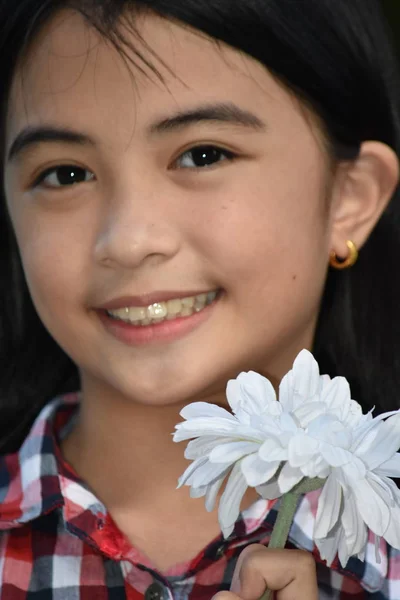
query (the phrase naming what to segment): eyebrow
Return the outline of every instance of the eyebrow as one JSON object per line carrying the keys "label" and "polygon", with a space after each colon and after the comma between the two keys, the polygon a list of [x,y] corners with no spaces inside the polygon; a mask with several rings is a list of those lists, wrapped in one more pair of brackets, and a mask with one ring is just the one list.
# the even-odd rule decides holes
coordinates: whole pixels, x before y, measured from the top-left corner
{"label": "eyebrow", "polygon": [[159,134],[181,129],[190,125],[197,124],[201,122],[213,122],[226,123],[240,126],[258,131],[266,131],[266,125],[260,118],[251,112],[241,108],[233,103],[219,103],[201,107],[191,110],[181,112],[171,117],[163,119],[152,125],[149,130],[150,134]]}
{"label": "eyebrow", "polygon": [[[267,129],[266,123],[253,113],[232,103],[219,103],[200,107],[190,110],[180,112],[170,117],[164,118],[151,125],[148,129],[148,135],[158,135],[180,130],[186,127],[204,122],[226,123],[261,132]],[[70,129],[51,126],[31,126],[22,130],[15,138],[8,153],[8,161],[12,161],[24,150],[42,142],[73,144],[83,146],[96,146],[95,140],[88,135]]]}
{"label": "eyebrow", "polygon": [[44,142],[60,143],[61,142],[78,145],[95,145],[95,141],[88,135],[76,132],[67,128],[61,128],[50,126],[40,127],[42,126],[31,126],[22,130],[15,138],[9,150],[7,159],[9,162],[13,160],[24,150],[37,144]]}

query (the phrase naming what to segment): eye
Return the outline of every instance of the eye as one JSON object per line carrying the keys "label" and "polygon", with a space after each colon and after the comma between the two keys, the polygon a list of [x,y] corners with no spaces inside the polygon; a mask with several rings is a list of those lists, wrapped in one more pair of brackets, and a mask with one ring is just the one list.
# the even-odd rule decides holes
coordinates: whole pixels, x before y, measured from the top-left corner
{"label": "eye", "polygon": [[201,168],[206,168],[214,165],[214,164],[228,160],[232,160],[237,157],[233,152],[211,145],[203,145],[191,149],[185,152],[177,159],[176,164],[181,166],[178,168],[192,168],[196,169]]}
{"label": "eye", "polygon": [[68,187],[93,180],[95,175],[86,169],[72,165],[64,165],[50,168],[41,173],[32,186],[36,187],[40,185],[47,188],[57,188]]}

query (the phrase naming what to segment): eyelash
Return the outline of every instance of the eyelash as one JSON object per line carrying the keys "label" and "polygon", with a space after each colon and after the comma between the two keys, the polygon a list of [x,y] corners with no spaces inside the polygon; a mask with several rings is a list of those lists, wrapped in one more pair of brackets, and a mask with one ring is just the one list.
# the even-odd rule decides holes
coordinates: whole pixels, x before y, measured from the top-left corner
{"label": "eyelash", "polygon": [[[196,171],[212,169],[215,164],[228,161],[232,162],[236,159],[238,155],[221,147],[209,144],[205,144],[190,148],[181,154],[174,162],[175,163],[180,159],[197,151],[212,151],[220,155],[225,155],[226,159],[222,160],[218,160],[210,165],[209,166],[205,165],[202,167],[181,167],[185,170]],[[47,177],[63,168],[70,170],[75,170],[80,172],[85,171],[89,173],[91,171],[82,167],[66,164],[64,165],[58,165],[47,169],[40,173],[31,186],[34,188],[38,187],[43,184]],[[76,184],[53,186],[43,186],[52,189],[62,189],[71,187]],[[85,183],[92,180],[92,176],[90,179],[77,183]]]}

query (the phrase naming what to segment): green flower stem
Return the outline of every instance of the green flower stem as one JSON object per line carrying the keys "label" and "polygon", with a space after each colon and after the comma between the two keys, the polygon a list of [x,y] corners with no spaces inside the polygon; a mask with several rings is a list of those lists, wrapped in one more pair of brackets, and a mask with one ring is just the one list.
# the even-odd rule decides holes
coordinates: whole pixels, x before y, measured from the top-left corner
{"label": "green flower stem", "polygon": [[293,520],[301,495],[297,493],[288,492],[283,496],[281,505],[271,536],[268,546],[268,548],[275,549],[280,549],[285,547]]}
{"label": "green flower stem", "polygon": [[[302,495],[321,488],[326,481],[318,478],[312,479],[305,478],[289,492],[283,495],[280,508],[278,514],[272,533],[268,547],[272,549],[284,549],[288,538],[293,519],[297,509],[299,501]],[[273,590],[266,590],[259,600],[272,600],[273,594]]]}

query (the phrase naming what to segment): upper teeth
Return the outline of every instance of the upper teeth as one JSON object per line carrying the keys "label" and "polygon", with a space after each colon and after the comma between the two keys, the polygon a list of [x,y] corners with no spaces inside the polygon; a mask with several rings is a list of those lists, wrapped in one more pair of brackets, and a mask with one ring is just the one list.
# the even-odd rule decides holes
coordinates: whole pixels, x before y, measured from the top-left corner
{"label": "upper teeth", "polygon": [[190,316],[195,312],[199,312],[214,301],[217,295],[217,291],[200,294],[196,296],[179,299],[174,299],[164,302],[160,302],[152,304],[146,307],[129,307],[107,311],[110,316],[133,324],[148,325],[166,320],[170,320],[179,317],[186,317]]}

